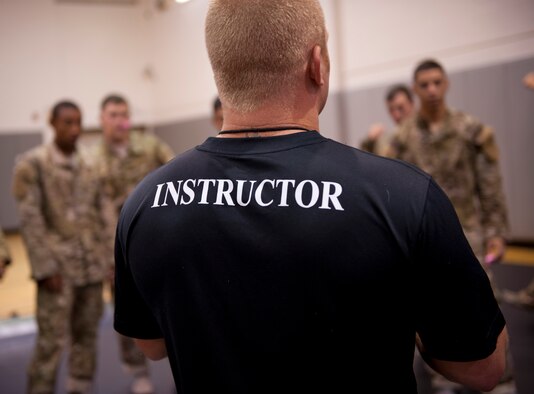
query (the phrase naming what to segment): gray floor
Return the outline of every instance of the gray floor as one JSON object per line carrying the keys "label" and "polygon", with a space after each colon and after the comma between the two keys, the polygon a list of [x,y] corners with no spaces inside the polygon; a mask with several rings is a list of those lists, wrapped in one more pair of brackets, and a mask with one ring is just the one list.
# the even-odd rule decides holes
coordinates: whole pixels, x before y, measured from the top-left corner
{"label": "gray floor", "polygon": [[[101,325],[99,340],[99,352],[97,372],[92,394],[129,394],[130,377],[122,371],[119,360],[118,343],[112,325],[112,309],[107,306]],[[29,362],[34,345],[35,333],[31,332],[23,335],[10,335],[0,339],[0,394],[24,394],[26,389],[26,367]],[[170,368],[166,359],[158,362],[150,362],[150,369],[157,394],[176,394]],[[60,370],[56,387],[56,394],[65,394],[66,368],[66,360],[63,360]],[[32,332],[33,322],[21,321],[18,327]],[[4,326],[15,325],[13,321],[3,323]]]}
{"label": "gray floor", "polygon": [[[25,369],[29,361],[35,339],[34,324],[31,320],[13,320],[0,322],[0,394],[24,394],[26,387],[26,376]],[[512,355],[515,365],[516,379],[518,394],[534,394],[534,311],[528,311],[504,304],[502,308],[508,323]],[[118,356],[118,345],[112,326],[112,310],[108,307],[102,320],[99,341],[99,351],[98,368],[95,383],[92,394],[127,394],[129,390],[130,379],[121,369]],[[502,287],[514,290],[520,289],[527,284],[534,274],[534,267],[514,265],[501,265],[495,267],[495,273],[498,284]],[[176,394],[170,369],[167,360],[157,362],[150,362],[151,373],[157,390],[157,394]],[[57,394],[65,394],[64,385],[66,374],[65,360],[63,361],[59,375],[57,387]],[[420,394],[430,394],[423,381],[420,383]],[[378,381],[376,393],[382,393]]]}

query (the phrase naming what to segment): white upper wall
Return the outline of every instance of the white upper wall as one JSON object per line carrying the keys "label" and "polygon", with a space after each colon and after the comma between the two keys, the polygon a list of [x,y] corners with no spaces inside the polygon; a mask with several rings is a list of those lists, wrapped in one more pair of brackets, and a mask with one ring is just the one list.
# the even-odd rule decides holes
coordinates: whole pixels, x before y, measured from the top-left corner
{"label": "white upper wall", "polygon": [[142,74],[146,66],[149,42],[144,10],[142,6],[74,4],[59,3],[54,0],[0,0],[0,87],[0,132],[9,132],[42,129],[46,127],[50,107],[59,99],[71,99],[79,103],[84,113],[84,125],[93,126],[98,124],[99,105],[103,97],[110,92],[122,93],[131,100],[135,121],[143,122],[150,118],[154,102],[152,83]]}
{"label": "white upper wall", "polygon": [[[84,111],[84,125],[91,127],[98,125],[98,106],[103,96],[112,91],[124,94],[131,102],[134,122],[163,123],[199,116],[208,116],[216,90],[204,44],[204,22],[208,0],[195,0],[183,5],[171,3],[166,11],[156,10],[154,0],[139,0],[136,5],[67,4],[51,0],[0,0],[0,132],[20,132],[45,128],[50,106],[59,99],[70,98],[78,102]],[[410,78],[414,64],[423,57],[434,56],[450,71],[534,56],[534,0],[459,0],[439,1],[417,0],[322,0],[330,35],[329,46],[332,63],[331,91],[377,85]]]}
{"label": "white upper wall", "polygon": [[204,19],[208,9],[208,1],[202,0],[194,0],[185,4],[174,4],[168,7],[167,11],[154,14],[148,24],[153,38],[150,47],[151,64],[154,70],[154,84],[155,104],[154,119],[159,123],[171,122],[181,118],[204,116],[210,113],[212,102],[217,93],[204,41]]}
{"label": "white upper wall", "polygon": [[411,0],[337,0],[342,11],[339,19],[342,41],[340,45],[343,55],[339,66],[344,88],[351,88],[381,84],[391,81],[411,79],[414,65],[424,58],[433,57],[439,60],[449,72],[528,57],[534,54],[534,0],[449,0],[445,1]]}

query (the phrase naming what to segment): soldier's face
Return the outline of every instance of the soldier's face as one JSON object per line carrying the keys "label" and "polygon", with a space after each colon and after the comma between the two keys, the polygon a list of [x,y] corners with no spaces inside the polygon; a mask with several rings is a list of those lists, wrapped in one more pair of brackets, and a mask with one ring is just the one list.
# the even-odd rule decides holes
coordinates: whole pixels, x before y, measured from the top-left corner
{"label": "soldier's face", "polygon": [[445,74],[439,68],[434,68],[432,69],[424,70],[417,73],[414,83],[414,91],[419,98],[422,106],[429,108],[439,106],[443,104],[448,87],[448,80]]}
{"label": "soldier's face", "polygon": [[397,125],[399,124],[413,113],[414,104],[408,97],[405,93],[399,92],[390,100],[387,103],[388,110],[391,117]]}
{"label": "soldier's face", "polygon": [[55,132],[55,138],[54,140],[57,146],[65,153],[70,153],[74,151],[76,147],[76,143],[81,133],[81,122],[82,120],[80,111],[78,109],[66,107],[66,108],[61,108],[57,116],[51,123]]}
{"label": "soldier's face", "polygon": [[124,103],[117,103],[109,102],[103,109],[101,113],[101,125],[104,136],[106,140],[112,143],[123,143],[127,141],[129,137],[130,121],[128,105]]}

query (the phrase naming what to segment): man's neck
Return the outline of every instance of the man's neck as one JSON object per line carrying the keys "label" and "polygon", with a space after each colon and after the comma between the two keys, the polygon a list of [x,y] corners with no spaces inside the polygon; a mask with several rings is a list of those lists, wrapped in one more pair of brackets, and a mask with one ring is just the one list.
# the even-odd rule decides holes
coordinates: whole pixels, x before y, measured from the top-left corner
{"label": "man's neck", "polygon": [[60,146],[55,140],[54,143],[54,147],[55,147],[57,152],[66,158],[70,158],[76,151],[76,147],[69,148]]}
{"label": "man's neck", "polygon": [[[263,106],[259,109],[255,111],[245,113],[241,113],[230,109],[225,109],[223,126],[222,131],[235,130],[243,130],[242,133],[219,134],[218,137],[233,137],[237,138],[248,137],[259,137],[278,136],[302,132],[306,130],[318,130],[319,126],[318,113],[312,107],[307,110],[289,110],[288,107],[275,106]],[[280,130],[264,130],[275,128]]]}
{"label": "man's neck", "polygon": [[446,115],[447,111],[445,104],[433,107],[428,107],[422,106],[419,112],[419,116],[423,119],[430,124],[436,124],[441,123],[444,119]]}

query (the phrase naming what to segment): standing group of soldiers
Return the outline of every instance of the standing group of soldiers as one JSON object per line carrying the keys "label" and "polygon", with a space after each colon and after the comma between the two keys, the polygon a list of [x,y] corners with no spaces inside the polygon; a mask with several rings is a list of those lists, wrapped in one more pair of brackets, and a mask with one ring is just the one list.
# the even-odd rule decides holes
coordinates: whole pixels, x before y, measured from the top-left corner
{"label": "standing group of soldiers", "polygon": [[[495,283],[491,267],[493,263],[499,262],[504,256],[508,234],[508,219],[499,163],[499,154],[493,130],[471,115],[449,107],[445,101],[450,82],[442,65],[434,59],[425,59],[417,65],[413,74],[413,88],[401,85],[393,86],[385,97],[389,112],[396,125],[395,132],[387,135],[379,125],[373,125],[359,147],[370,152],[406,161],[414,164],[432,176],[447,194],[456,211],[465,234],[475,254],[486,271],[497,299],[502,300],[502,293]],[[436,393],[459,393],[463,388],[434,373],[431,380]],[[515,380],[510,366],[495,392],[509,394],[516,393]],[[415,108],[412,92],[419,98],[419,109]],[[451,291],[455,290],[452,282]]]}
{"label": "standing group of soldiers", "polygon": [[[32,276],[37,286],[37,302],[36,317],[38,332],[35,349],[28,370],[27,393],[32,394],[50,394],[54,392],[59,364],[63,350],[69,346],[67,393],[86,393],[90,391],[96,367],[96,341],[99,321],[103,311],[103,288],[105,281],[109,280],[113,295],[113,253],[115,229],[119,212],[127,196],[144,176],[174,157],[174,153],[169,146],[151,134],[130,130],[129,106],[125,98],[118,95],[109,95],[101,102],[101,121],[102,135],[99,142],[85,149],[77,144],[82,131],[82,114],[78,105],[70,101],[62,101],[56,104],[51,112],[50,123],[54,131],[53,141],[34,148],[17,157],[14,170],[13,193],[16,199],[21,223],[21,232],[29,255]],[[154,391],[146,359],[130,339],[119,337],[121,356],[124,369],[133,376],[131,391],[135,393],[150,393]]]}
{"label": "standing group of soldiers", "polygon": [[[17,158],[14,171],[13,193],[17,201],[22,233],[29,255],[33,278],[37,285],[37,312],[38,337],[32,360],[28,369],[28,394],[53,393],[61,354],[68,342],[70,351],[67,389],[68,393],[84,393],[90,391],[96,366],[96,342],[98,325],[103,309],[102,289],[105,281],[110,280],[113,299],[113,253],[116,223],[123,203],[140,180],[151,171],[166,163],[174,157],[173,149],[153,135],[130,130],[128,101],[118,95],[108,95],[101,103],[102,137],[98,143],[85,150],[77,145],[82,131],[82,116],[80,108],[70,100],[56,103],[51,113],[50,124],[54,131],[54,140],[24,153]],[[420,63],[413,73],[414,91],[420,101],[420,108],[416,111],[411,88],[396,85],[386,96],[387,107],[398,128],[393,136],[383,136],[379,126],[375,125],[361,147],[367,150],[413,163],[433,176],[451,199],[472,248],[492,280],[491,263],[501,260],[505,251],[508,223],[499,165],[498,150],[492,130],[470,115],[448,108],[445,98],[449,83],[446,72],[437,61],[430,59]],[[129,338],[118,335],[124,370],[134,377],[131,389],[132,393],[150,393],[154,391],[146,359]],[[0,279],[10,259],[3,236],[0,232]],[[510,370],[502,383],[510,387],[509,394],[515,391],[514,379]],[[220,109],[220,101],[216,99],[213,110],[215,115]],[[496,296],[500,299],[500,292],[492,279]],[[457,386],[444,385],[446,389],[459,390]]]}

